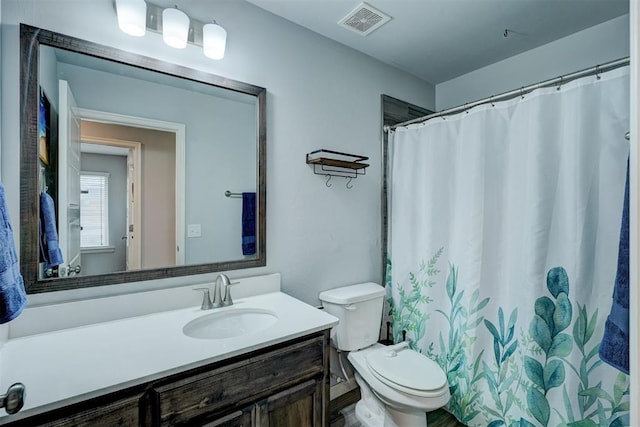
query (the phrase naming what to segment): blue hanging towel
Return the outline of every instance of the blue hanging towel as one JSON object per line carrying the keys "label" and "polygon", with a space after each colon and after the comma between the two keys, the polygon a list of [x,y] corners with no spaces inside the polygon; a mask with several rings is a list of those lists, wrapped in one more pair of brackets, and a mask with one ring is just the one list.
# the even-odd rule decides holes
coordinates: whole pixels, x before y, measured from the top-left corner
{"label": "blue hanging towel", "polygon": [[627,172],[622,220],[621,224],[617,270],[614,287],[612,307],[606,322],[603,338],[599,350],[600,358],[605,362],[623,372],[629,375],[629,167],[627,164]]}
{"label": "blue hanging towel", "polygon": [[252,255],[256,253],[256,194],[253,192],[246,192],[241,194],[243,199],[242,208],[242,249],[243,255]]}
{"label": "blue hanging towel", "polygon": [[45,268],[50,268],[59,265],[63,263],[63,256],[59,246],[56,222],[55,205],[53,199],[46,192],[42,192],[40,200],[41,206],[40,231],[41,249],[46,264]]}
{"label": "blue hanging towel", "polygon": [[27,303],[27,299],[22,276],[21,276],[13,238],[13,234],[7,207],[4,187],[0,182],[0,323],[6,323],[14,319],[22,312]]}

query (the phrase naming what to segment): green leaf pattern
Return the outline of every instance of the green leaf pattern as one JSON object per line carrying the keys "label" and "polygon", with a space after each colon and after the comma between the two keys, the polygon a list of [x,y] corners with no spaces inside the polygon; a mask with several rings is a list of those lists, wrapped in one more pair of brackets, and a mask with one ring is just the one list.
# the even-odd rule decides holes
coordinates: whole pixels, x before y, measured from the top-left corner
{"label": "green leaf pattern", "polygon": [[[391,261],[387,259],[387,298],[395,342],[401,341],[403,329],[412,348],[425,354],[437,362],[446,373],[451,394],[448,410],[466,425],[498,427],[537,427],[544,426],[577,427],[600,426],[616,427],[629,426],[629,377],[601,362],[598,355],[600,337],[596,330],[603,325],[605,318],[579,301],[572,300],[569,276],[563,267],[552,268],[547,272],[545,293],[532,302],[531,318],[521,318],[518,305],[528,303],[516,300],[513,307],[496,306],[489,311],[491,299],[459,282],[459,271],[455,265],[450,265],[444,278],[438,266],[445,248],[441,248],[427,261],[422,263],[403,280],[392,282]],[[446,326],[436,331],[429,330],[429,323],[434,315]]]}

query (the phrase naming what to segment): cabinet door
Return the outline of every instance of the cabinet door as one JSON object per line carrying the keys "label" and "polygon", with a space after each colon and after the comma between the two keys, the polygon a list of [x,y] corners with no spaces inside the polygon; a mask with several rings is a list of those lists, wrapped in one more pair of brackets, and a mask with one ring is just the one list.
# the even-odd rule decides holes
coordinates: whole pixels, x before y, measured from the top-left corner
{"label": "cabinet door", "polygon": [[228,415],[207,423],[203,424],[202,423],[202,427],[253,427],[254,423],[255,413],[255,405],[250,406],[241,411],[236,411]]}
{"label": "cabinet door", "polygon": [[299,385],[288,389],[274,395],[260,402],[257,408],[256,426],[261,427],[319,427],[325,425],[322,394],[323,388],[323,384],[322,380],[310,380]]}

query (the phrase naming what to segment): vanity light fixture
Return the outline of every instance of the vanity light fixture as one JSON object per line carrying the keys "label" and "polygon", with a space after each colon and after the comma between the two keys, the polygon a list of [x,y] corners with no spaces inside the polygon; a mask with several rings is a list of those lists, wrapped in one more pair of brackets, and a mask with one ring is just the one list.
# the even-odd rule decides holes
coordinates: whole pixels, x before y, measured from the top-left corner
{"label": "vanity light fixture", "polygon": [[182,49],[186,47],[189,33],[190,21],[189,17],[183,12],[176,7],[174,8],[167,8],[162,12],[163,30],[162,28],[163,39],[166,44],[172,47]]}
{"label": "vanity light fixture", "polygon": [[218,60],[223,58],[225,53],[226,41],[227,34],[226,30],[215,22],[203,25],[203,49],[205,56],[209,57],[209,58]]}
{"label": "vanity light fixture", "polygon": [[137,36],[145,35],[145,29],[153,32],[162,34],[164,42],[171,47],[182,49],[186,47],[188,43],[203,47],[204,55],[212,59],[221,59],[225,56],[227,34],[226,30],[214,21],[206,24],[190,17],[176,6],[172,8],[165,8],[143,0],[114,0],[120,29],[125,33]]}
{"label": "vanity light fixture", "polygon": [[116,5],[118,24],[120,29],[125,33],[130,35],[139,37],[145,35],[146,29],[147,6],[144,0],[116,0]]}

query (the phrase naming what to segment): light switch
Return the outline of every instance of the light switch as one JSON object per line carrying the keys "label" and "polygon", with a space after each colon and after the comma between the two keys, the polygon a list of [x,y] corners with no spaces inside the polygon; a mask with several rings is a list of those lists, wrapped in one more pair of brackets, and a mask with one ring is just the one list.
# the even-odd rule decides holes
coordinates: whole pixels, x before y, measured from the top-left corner
{"label": "light switch", "polygon": [[187,229],[187,237],[190,238],[201,237],[201,224],[188,224]]}

